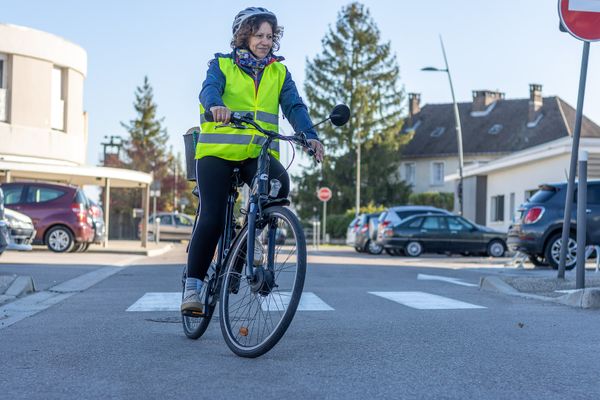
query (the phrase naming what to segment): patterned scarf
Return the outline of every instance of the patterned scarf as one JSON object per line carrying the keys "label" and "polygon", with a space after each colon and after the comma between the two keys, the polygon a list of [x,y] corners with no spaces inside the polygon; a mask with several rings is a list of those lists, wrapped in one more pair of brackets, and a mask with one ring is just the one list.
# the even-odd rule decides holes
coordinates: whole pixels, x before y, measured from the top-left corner
{"label": "patterned scarf", "polygon": [[235,48],[235,62],[242,67],[246,67],[251,68],[254,70],[262,70],[271,63],[277,59],[270,53],[263,59],[257,59],[249,50],[245,49]]}

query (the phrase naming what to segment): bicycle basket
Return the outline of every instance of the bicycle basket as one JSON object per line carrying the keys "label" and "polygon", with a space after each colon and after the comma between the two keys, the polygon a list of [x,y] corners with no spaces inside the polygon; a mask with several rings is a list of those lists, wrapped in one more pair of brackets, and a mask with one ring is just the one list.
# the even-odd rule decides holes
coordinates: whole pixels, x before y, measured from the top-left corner
{"label": "bicycle basket", "polygon": [[183,136],[185,149],[186,175],[187,181],[196,181],[195,168],[195,152],[199,134],[200,130],[199,127],[194,127],[189,129]]}

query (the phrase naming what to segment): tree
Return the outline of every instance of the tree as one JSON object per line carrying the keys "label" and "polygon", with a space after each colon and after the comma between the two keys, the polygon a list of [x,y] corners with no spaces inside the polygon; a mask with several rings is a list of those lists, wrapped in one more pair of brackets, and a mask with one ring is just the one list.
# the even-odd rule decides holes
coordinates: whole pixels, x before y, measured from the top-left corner
{"label": "tree", "polygon": [[[133,104],[136,114],[135,118],[130,120],[128,124],[121,122],[122,126],[127,130],[129,137],[124,140],[124,157],[120,161],[121,167],[154,174],[154,180],[165,181],[169,175],[169,165],[173,163],[173,157],[166,147],[168,137],[166,129],[162,126],[164,118],[158,119],[156,115],[157,106],[153,98],[153,90],[146,75],[142,86],[137,87],[135,93],[135,100]],[[111,198],[111,221],[116,221],[111,226],[110,234],[114,237],[135,237],[137,228],[131,216],[133,208],[141,208],[142,196],[140,190],[132,189],[114,189]],[[162,192],[157,202],[157,207],[162,210],[169,201],[169,193]]]}
{"label": "tree", "polygon": [[305,90],[312,118],[318,120],[327,116],[335,104],[342,102],[350,107],[352,116],[348,124],[341,128],[323,125],[320,129],[320,136],[327,148],[327,156],[319,171],[315,168],[294,179],[298,186],[296,194],[302,216],[306,217],[318,203],[314,194],[319,181],[333,189],[334,197],[329,206],[332,212],[341,213],[355,204],[356,184],[355,178],[360,156],[360,188],[365,203],[372,202],[379,204],[405,202],[411,189],[397,177],[399,162],[399,149],[411,138],[401,134],[404,92],[399,86],[399,68],[389,42],[381,43],[380,33],[367,8],[358,2],[353,2],[341,9],[335,25],[335,29],[331,28],[322,41],[323,51],[312,61],[307,60]]}

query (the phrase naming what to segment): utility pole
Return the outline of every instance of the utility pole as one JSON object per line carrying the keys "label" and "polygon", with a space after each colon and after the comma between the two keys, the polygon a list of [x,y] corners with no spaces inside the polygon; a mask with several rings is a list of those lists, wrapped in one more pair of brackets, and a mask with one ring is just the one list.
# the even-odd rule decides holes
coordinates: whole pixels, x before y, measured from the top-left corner
{"label": "utility pole", "polygon": [[109,141],[101,143],[103,147],[103,158],[102,162],[104,166],[109,166],[110,162],[107,162],[107,155],[109,154],[114,156],[115,161],[120,158],[120,150],[123,145],[123,140],[121,136],[113,135],[109,136],[105,135],[104,139]]}

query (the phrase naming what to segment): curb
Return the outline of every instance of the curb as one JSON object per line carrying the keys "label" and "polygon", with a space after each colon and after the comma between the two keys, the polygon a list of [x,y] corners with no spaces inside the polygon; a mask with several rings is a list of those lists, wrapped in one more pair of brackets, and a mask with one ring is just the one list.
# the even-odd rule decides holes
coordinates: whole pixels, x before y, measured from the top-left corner
{"label": "curb", "polygon": [[559,297],[550,297],[526,293],[520,292],[498,277],[492,276],[482,277],[480,281],[480,290],[485,290],[513,296],[550,302],[561,304],[573,307],[588,309],[600,309],[600,288],[590,288],[580,289]]}
{"label": "curb", "polygon": [[11,301],[19,297],[30,293],[35,292],[35,284],[33,278],[30,276],[15,276],[17,275],[7,276],[2,276],[6,289],[0,295],[0,304],[6,303]]}
{"label": "curb", "polygon": [[87,253],[100,254],[105,254],[109,253],[114,254],[124,254],[153,257],[156,256],[161,255],[169,251],[173,248],[173,244],[168,244],[160,248],[147,250],[139,250],[117,249],[93,249],[88,251]]}

